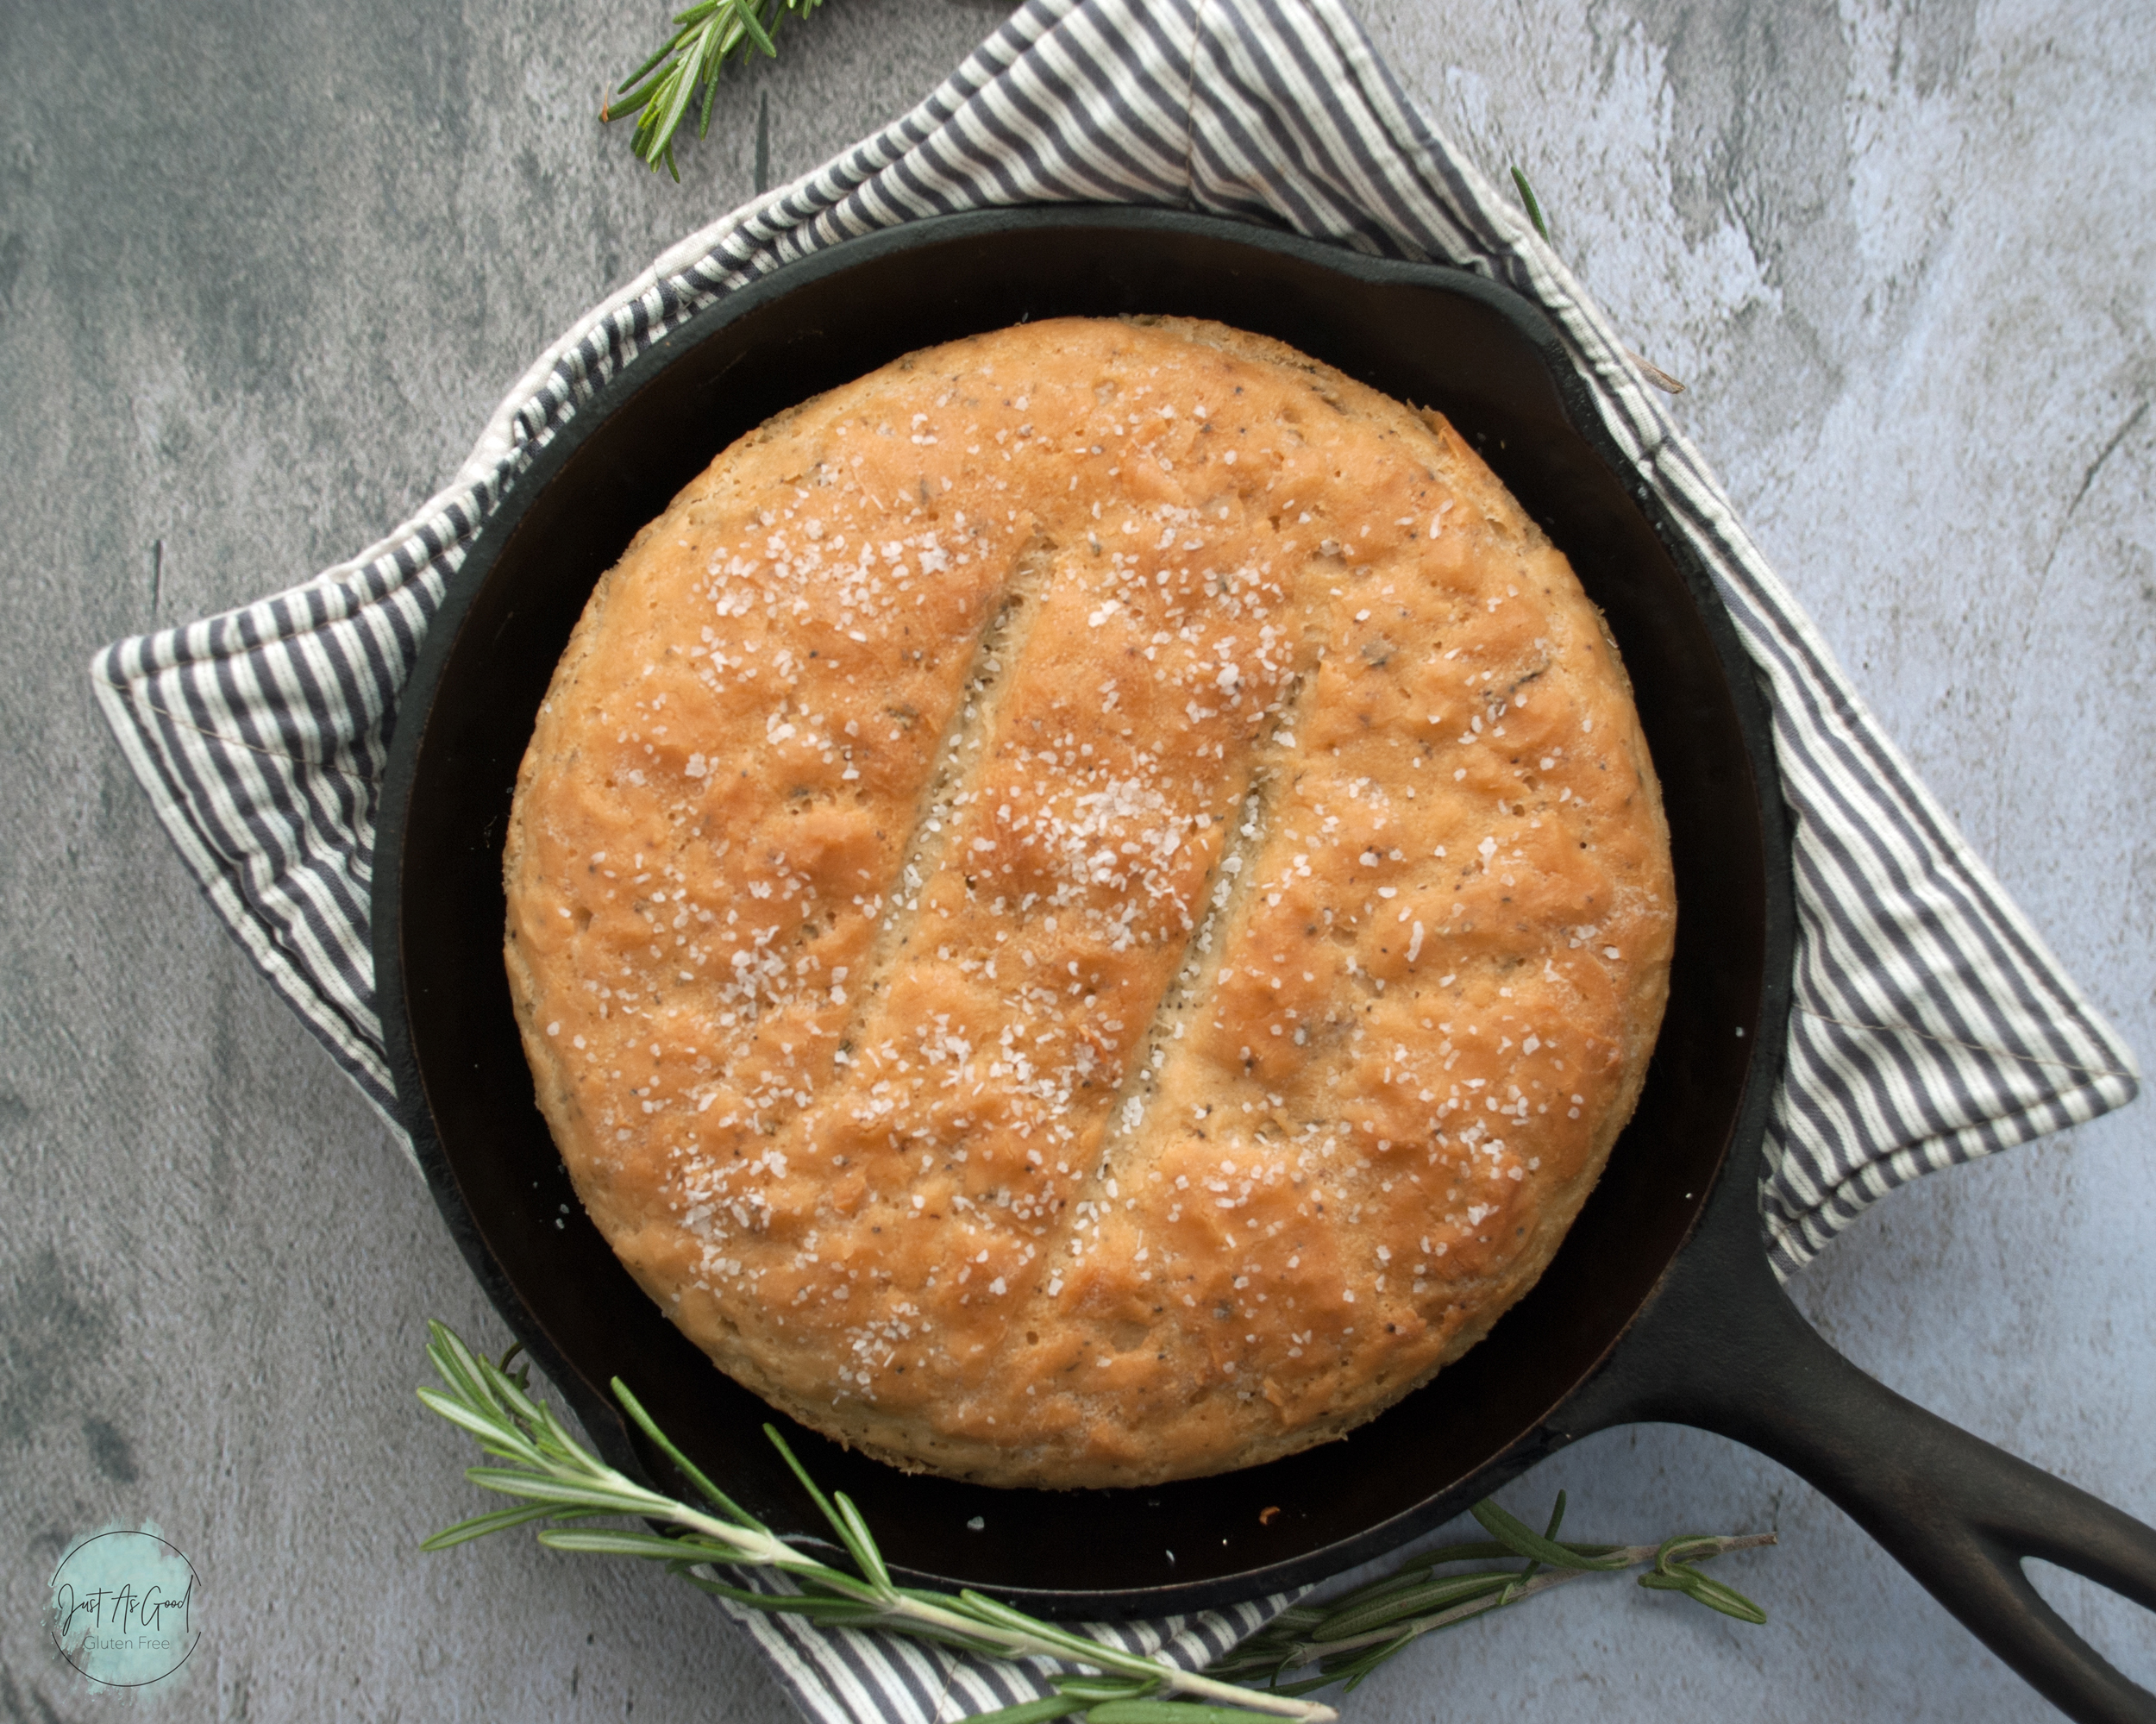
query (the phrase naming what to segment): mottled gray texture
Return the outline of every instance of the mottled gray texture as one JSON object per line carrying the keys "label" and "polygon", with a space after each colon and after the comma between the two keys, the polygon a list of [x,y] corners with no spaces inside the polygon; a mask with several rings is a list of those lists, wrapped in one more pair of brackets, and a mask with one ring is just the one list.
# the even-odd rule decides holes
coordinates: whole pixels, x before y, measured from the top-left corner
{"label": "mottled gray texture", "polygon": [[[1001,12],[942,0],[842,0],[791,41],[784,61],[731,82],[678,188],[643,173],[591,119],[605,72],[640,58],[661,9],[471,0],[461,9],[255,3],[0,4],[0,1157],[16,1199],[0,1263],[0,1719],[96,1716],[41,1645],[38,1600],[65,1541],[110,1518],[157,1520],[204,1570],[207,1640],[174,1717],[786,1718],[783,1693],[701,1602],[656,1576],[503,1542],[422,1559],[413,1542],[470,1506],[462,1445],[411,1401],[423,1315],[497,1332],[429,1202],[368,1113],[211,921],[94,718],[81,666],[104,639],[256,597],[365,544],[446,477],[532,352],[609,287],[751,190],[758,98],[769,96],[772,172],[798,172],[914,100]],[[1908,754],[2100,1006],[2142,1050],[2156,1043],[2155,527],[2152,527],[2156,43],[2132,9],[1495,1],[1471,9],[1363,0],[1363,14],[1408,84],[1492,171],[1529,170],[1563,250],[1635,346],[1694,386],[1677,411]],[[1651,1428],[1586,1443],[1514,1491],[1523,1508],[1565,1485],[1583,1536],[1778,1525],[1786,1546],[1729,1565],[1777,1619],[1752,1631],[1620,1585],[1590,1584],[1416,1650],[1349,1702],[1363,1724],[1526,1709],[1540,1718],[2032,1719],[2041,1706],[1833,1509],[1779,1470],[1715,1439]],[[1890,1198],[1800,1280],[1798,1299],[1857,1361],[1943,1414],[2156,1519],[2156,1189],[2140,1109]],[[2145,1682],[2156,1682],[2150,1619],[2063,1578],[2050,1590]]]}

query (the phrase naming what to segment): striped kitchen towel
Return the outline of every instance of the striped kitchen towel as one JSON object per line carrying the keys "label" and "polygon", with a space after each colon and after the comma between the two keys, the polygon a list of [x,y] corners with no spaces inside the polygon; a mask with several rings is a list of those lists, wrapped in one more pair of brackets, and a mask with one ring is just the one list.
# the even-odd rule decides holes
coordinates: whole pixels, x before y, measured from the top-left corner
{"label": "striped kitchen towel", "polygon": [[[113,644],[93,661],[96,693],[135,771],[216,909],[267,976],[385,1118],[394,1108],[374,1004],[367,922],[373,811],[401,689],[448,579],[513,478],[605,380],[709,302],[812,252],[920,217],[990,205],[1068,202],[1145,203],[1259,221],[1370,254],[1460,266],[1505,285],[1543,309],[1589,380],[1604,423],[1710,567],[1769,694],[1794,833],[1801,934],[1787,1071],[1771,1126],[1762,1212],[1777,1269],[1793,1273],[1871,1201],[1915,1177],[2093,1118],[2135,1095],[2134,1063],[1885,737],[1591,303],[1510,203],[1412,107],[1339,0],[1029,0],[917,110],[806,176],[688,237],[539,356],[448,486],[384,541],[303,586],[225,615]],[[851,1631],[833,1635],[759,1615],[749,1625],[817,1717],[832,1723],[951,1719],[1041,1692],[1034,1676]],[[1203,1663],[1264,1619],[1267,1605],[1107,1632],[1188,1663]]]}

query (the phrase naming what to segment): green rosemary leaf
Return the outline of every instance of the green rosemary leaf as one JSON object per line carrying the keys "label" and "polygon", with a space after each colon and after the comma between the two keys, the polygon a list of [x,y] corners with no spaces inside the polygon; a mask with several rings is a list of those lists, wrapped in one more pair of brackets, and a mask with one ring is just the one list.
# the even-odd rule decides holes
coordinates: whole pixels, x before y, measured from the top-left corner
{"label": "green rosemary leaf", "polygon": [[614,1377],[610,1384],[615,1397],[646,1436],[660,1449],[703,1495],[726,1515],[747,1527],[761,1533],[769,1531],[761,1522],[742,1508],[694,1465],[659,1427],[621,1378]]}
{"label": "green rosemary leaf", "polygon": [[693,72],[696,51],[692,48],[689,59],[676,63],[663,80],[658,101],[642,117],[638,130],[660,138],[668,169],[678,182],[679,175],[671,160],[671,141],[693,95]]}
{"label": "green rosemary leaf", "polygon": [[1668,1571],[1655,1570],[1639,1577],[1639,1585],[1654,1589],[1680,1590],[1708,1608],[1755,1626],[1763,1626],[1768,1619],[1764,1609],[1732,1586],[1683,1564],[1676,1564]]}
{"label": "green rosemary leaf", "polygon": [[459,1522],[422,1540],[419,1550],[430,1552],[442,1550],[520,1524],[555,1515],[558,1511],[549,1503],[536,1503],[497,1511]]}
{"label": "green rosemary leaf", "polygon": [[1629,1565],[1618,1556],[1585,1557],[1542,1537],[1490,1499],[1475,1504],[1470,1511],[1478,1522],[1515,1554],[1557,1568],[1583,1571],[1614,1570]]}
{"label": "green rosemary leaf", "polygon": [[473,1361],[488,1400],[502,1409],[507,1417],[519,1421],[537,1438],[547,1435],[548,1420],[538,1403],[512,1380],[498,1370],[491,1361],[477,1360]]}
{"label": "green rosemary leaf", "polygon": [[548,1530],[538,1534],[539,1543],[557,1550],[630,1556],[662,1560],[725,1561],[736,1553],[711,1541],[680,1539],[654,1533],[617,1530],[564,1531]]}
{"label": "green rosemary leaf", "polygon": [[[787,1570],[789,1577],[805,1596],[843,1599],[853,1602],[868,1602],[869,1588],[856,1577],[821,1565]],[[873,1601],[878,1609],[888,1610],[888,1601],[878,1596]]]}
{"label": "green rosemary leaf", "polygon": [[887,1615],[881,1619],[881,1627],[910,1638],[931,1642],[993,1661],[1006,1661],[1016,1656],[1005,1641],[981,1637],[969,1637],[957,1629],[912,1621],[894,1621]]}
{"label": "green rosemary leaf", "polygon": [[1254,1711],[1192,1702],[1150,1699],[1113,1700],[1090,1707],[1086,1715],[1089,1724],[1252,1724],[1265,1715]]}
{"label": "green rosemary leaf", "polygon": [[[954,1623],[915,1617],[899,1626],[903,1633],[976,1652],[993,1658],[1014,1657],[1008,1640],[999,1637],[992,1625],[981,1624],[977,1631],[968,1629],[962,1622]],[[919,1605],[927,1612],[954,1613],[962,1617],[968,1614],[962,1599],[920,1589],[893,1587],[887,1608],[901,1611],[910,1605]],[[1045,1625],[1033,1624],[1033,1632],[1038,1633]]]}
{"label": "green rosemary leaf", "polygon": [[719,62],[716,52],[707,53],[705,58],[709,69],[701,73],[703,97],[696,135],[700,139],[708,135],[718,85]]}
{"label": "green rosemary leaf", "polygon": [[1730,1585],[1715,1578],[1703,1575],[1699,1577],[1699,1583],[1690,1595],[1708,1608],[1752,1626],[1764,1626],[1769,1619],[1764,1608]]}
{"label": "green rosemary leaf", "polygon": [[[1419,1562],[1385,1579],[1358,1588],[1330,1602],[1326,1607],[1301,1613],[1308,1616],[1309,1638],[1321,1639],[1331,1637],[1326,1630],[1337,1618],[1380,1607],[1389,1598],[1412,1592],[1430,1579],[1432,1564]],[[1269,1629],[1279,1629],[1288,1613],[1283,1613]],[[1493,1556],[1508,1555],[1501,1546],[1492,1546]]]}
{"label": "green rosemary leaf", "polygon": [[805,16],[818,9],[824,0],[703,0],[675,16],[674,28],[665,45],[621,82],[600,111],[602,122],[636,115],[631,151],[654,170],[663,166],[679,180],[673,150],[682,121],[701,91],[698,136],[708,133],[718,79],[725,66],[755,54],[776,56],[779,27],[790,17]]}
{"label": "green rosemary leaf", "polygon": [[588,1452],[562,1423],[550,1407],[537,1404],[535,1408],[538,1416],[539,1433],[542,1444],[559,1463],[566,1463],[584,1472],[597,1475],[609,1471],[596,1457]]}
{"label": "green rosemary leaf", "polygon": [[1709,1535],[1677,1535],[1666,1540],[1658,1548],[1654,1560],[1657,1568],[1665,1570],[1711,1558],[1720,1553],[1723,1548],[1722,1540]]}
{"label": "green rosemary leaf", "polygon": [[654,87],[647,86],[620,100],[610,100],[601,114],[602,123],[623,118],[640,111],[649,103],[655,91]]}
{"label": "green rosemary leaf", "polygon": [[797,1578],[817,1586],[824,1593],[843,1600],[872,1606],[881,1611],[888,1612],[891,1602],[887,1590],[837,1570],[819,1566],[799,1573]]}
{"label": "green rosemary leaf", "polygon": [[512,1370],[512,1364],[526,1351],[523,1340],[517,1339],[511,1342],[496,1363],[496,1369],[516,1383],[520,1389],[528,1388],[531,1364],[529,1358],[521,1365]]}
{"label": "green rosemary leaf", "polygon": [[757,15],[757,9],[755,3],[745,3],[736,6],[735,15],[741,28],[767,57],[775,58],[777,52],[775,42]]}
{"label": "green rosemary leaf", "polygon": [[798,1615],[821,1623],[845,1626],[882,1622],[886,1614],[879,1605],[861,1600],[811,1596],[795,1594],[767,1594],[730,1586],[691,1572],[681,1577],[701,1590],[767,1614]]}
{"label": "green rosemary leaf", "polygon": [[1083,1710],[1082,1704],[1060,1696],[1054,1696],[1012,1705],[969,1717],[964,1724],[1050,1724],[1051,1721]]}
{"label": "green rosemary leaf", "polygon": [[1328,1673],[1344,1681],[1344,1691],[1351,1692],[1382,1664],[1404,1650],[1417,1636],[1412,1633],[1404,1633],[1395,1639],[1378,1646],[1362,1656],[1336,1669],[1327,1666]]}
{"label": "green rosemary leaf", "polygon": [[1551,236],[1538,200],[1523,170],[1515,165],[1511,169],[1511,174],[1530,220],[1536,231],[1545,242],[1550,241]]}
{"label": "green rosemary leaf", "polygon": [[1224,1680],[1244,1683],[1261,1683],[1269,1687],[1290,1668],[1294,1647],[1291,1645],[1283,1648],[1276,1646],[1263,1656],[1245,1656],[1240,1648],[1206,1667],[1208,1674]]}
{"label": "green rosemary leaf", "polygon": [[892,1590],[888,1575],[857,1511],[851,1512],[850,1519],[816,1485],[775,1426],[766,1423],[764,1433],[827,1520],[862,1573],[887,1592]]}
{"label": "green rosemary leaf", "polygon": [[465,1476],[473,1483],[501,1494],[599,1512],[641,1514],[650,1511],[649,1500],[632,1496],[618,1485],[580,1483],[508,1469],[468,1468]]}
{"label": "green rosemary leaf", "polygon": [[1054,1646],[1064,1656],[1104,1667],[1128,1656],[1092,1638],[1037,1621],[1014,1608],[983,1595],[966,1589],[957,1595],[968,1614],[986,1624],[1027,1633],[1045,1645]]}
{"label": "green rosemary leaf", "polygon": [[1308,1632],[1306,1639],[1317,1645],[1343,1640],[1442,1610],[1468,1600],[1502,1590],[1519,1578],[1514,1571],[1459,1574],[1426,1581],[1400,1592],[1332,1614]]}
{"label": "green rosemary leaf", "polygon": [[513,1447],[521,1454],[528,1454],[535,1464],[539,1459],[539,1451],[514,1434],[500,1418],[473,1410],[467,1401],[423,1385],[416,1391],[420,1401],[435,1413],[491,1445]]}
{"label": "green rosemary leaf", "polygon": [[910,1602],[930,1607],[944,1608],[951,1607],[956,1602],[952,1595],[924,1589],[893,1586],[893,1595],[895,1599]]}
{"label": "green rosemary leaf", "polygon": [[505,1411],[489,1392],[478,1359],[454,1332],[430,1319],[430,1344],[426,1351],[438,1374],[454,1394],[480,1408],[500,1414]]}
{"label": "green rosemary leaf", "polygon": [[1158,1690],[1158,1681],[1132,1677],[1056,1677],[1052,1682],[1060,1696],[1090,1707],[1116,1700],[1143,1698]]}
{"label": "green rosemary leaf", "polygon": [[778,1451],[785,1464],[814,1502],[829,1523],[843,1533],[837,1512],[818,1486],[813,1481],[776,1427],[768,1423],[761,1426],[766,1438]]}
{"label": "green rosemary leaf", "polygon": [[[1514,1580],[1504,1589],[1497,1602],[1499,1608],[1511,1605],[1524,1595],[1524,1589],[1543,1564],[1538,1560],[1530,1560]],[[1557,1533],[1562,1525],[1566,1506],[1566,1495],[1560,1489],[1543,1535],[1545,1539],[1554,1543]]]}
{"label": "green rosemary leaf", "polygon": [[866,1522],[854,1503],[843,1492],[834,1493],[833,1501],[844,1531],[841,1533],[866,1579],[885,1595],[895,1591],[891,1577]]}
{"label": "green rosemary leaf", "polygon": [[1445,1547],[1417,1558],[1417,1563],[1424,1568],[1434,1568],[1455,1562],[1500,1559],[1516,1554],[1510,1547],[1501,1543],[1492,1540],[1470,1542]]}
{"label": "green rosemary leaf", "polygon": [[[616,87],[615,94],[626,95],[639,85],[675,50],[686,31],[678,31],[639,67]],[[610,101],[602,113],[603,121],[632,110]],[[647,91],[642,99],[649,99]]]}

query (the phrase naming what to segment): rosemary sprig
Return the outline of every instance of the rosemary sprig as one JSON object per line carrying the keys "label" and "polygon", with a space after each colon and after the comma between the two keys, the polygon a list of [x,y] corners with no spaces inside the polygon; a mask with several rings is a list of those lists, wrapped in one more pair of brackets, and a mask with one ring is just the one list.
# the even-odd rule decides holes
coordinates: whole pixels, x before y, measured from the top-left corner
{"label": "rosemary sprig", "polygon": [[[628,1414],[682,1471],[710,1505],[702,1509],[641,1486],[582,1448],[552,1411],[528,1394],[528,1367],[516,1374],[477,1356],[444,1324],[431,1322],[428,1354],[444,1387],[417,1391],[426,1407],[473,1435],[486,1453],[509,1465],[467,1469],[471,1482],[520,1501],[523,1506],[467,1520],[424,1540],[422,1549],[439,1550],[519,1524],[630,1515],[679,1529],[673,1533],[549,1527],[536,1535],[548,1547],[657,1559],[705,1590],[754,1608],[801,1614],[824,1624],[879,1627],[995,1658],[1047,1658],[1075,1668],[1058,1683],[1062,1701],[1034,1702],[995,1715],[1001,1724],[1037,1724],[1070,1712],[1085,1712],[1091,1724],[1254,1724],[1253,1714],[1326,1724],[1338,1716],[1331,1708],[1278,1692],[1256,1690],[1107,1645],[1082,1633],[1042,1622],[970,1589],[951,1597],[895,1584],[858,1509],[843,1492],[827,1496],[814,1484],[774,1427],[765,1432],[829,1523],[856,1570],[849,1574],[796,1548],[736,1503],[680,1453],[618,1378],[612,1390]],[[718,1564],[779,1570],[799,1591],[770,1595],[732,1586],[700,1570]],[[1179,1696],[1185,1703],[1162,1704],[1153,1695]]]}
{"label": "rosemary sprig", "polygon": [[[1536,1595],[1585,1577],[1652,1564],[1637,1583],[1647,1589],[1680,1591],[1712,1608],[1748,1623],[1764,1624],[1765,1611],[1734,1589],[1701,1572],[1694,1564],[1728,1552],[1775,1545],[1775,1533],[1727,1536],[1680,1535],[1657,1545],[1616,1545],[1556,1542],[1567,1501],[1561,1491],[1545,1533],[1539,1535],[1491,1500],[1476,1503],[1471,1512],[1493,1540],[1447,1546],[1424,1556],[1394,1574],[1322,1604],[1291,1608],[1209,1668],[1212,1674],[1238,1680],[1265,1680],[1273,1691],[1299,1695],[1339,1682],[1349,1690],[1420,1637]],[[1435,1570],[1455,1563],[1483,1563],[1508,1557],[1527,1558],[1525,1569],[1482,1569],[1439,1575]],[[1315,1666],[1312,1677],[1285,1681],[1291,1672]]]}
{"label": "rosemary sprig", "polygon": [[775,58],[777,31],[789,16],[805,16],[817,9],[824,0],[698,0],[674,18],[674,33],[662,47],[619,85],[601,109],[602,122],[638,115],[631,142],[632,152],[655,171],[662,164],[677,182],[680,177],[672,149],[676,133],[701,89],[698,136],[707,135],[720,72],[729,61],[746,60],[753,51]]}
{"label": "rosemary sprig", "polygon": [[1539,235],[1546,242],[1551,241],[1551,235],[1538,200],[1523,169],[1515,165],[1509,170],[1530,222]]}
{"label": "rosemary sprig", "polygon": [[[1654,1547],[1557,1543],[1564,1495],[1540,1535],[1487,1499],[1471,1511],[1494,1540],[1438,1550],[1386,1578],[1320,1605],[1292,1608],[1200,1674],[1036,1620],[980,1593],[939,1594],[897,1585],[857,1508],[843,1493],[824,1494],[773,1426],[764,1431],[829,1524],[854,1567],[849,1574],[793,1545],[736,1503],[672,1444],[619,1378],[611,1389],[625,1412],[693,1484],[709,1507],[699,1508],[642,1487],[592,1455],[529,1390],[529,1370],[479,1357],[445,1325],[430,1321],[428,1355],[444,1388],[421,1387],[420,1401],[508,1465],[467,1468],[471,1482],[518,1501],[518,1506],[471,1518],[424,1539],[422,1549],[437,1551],[516,1526],[548,1521],[536,1537],[548,1547],[656,1559],[702,1589],[753,1609],[802,1615],[824,1625],[881,1628],[988,1657],[1048,1658],[1068,1667],[1050,1678],[1055,1695],[969,1720],[969,1724],[1038,1724],[1080,1713],[1092,1724],[1263,1724],[1281,1718],[1324,1724],[1338,1715],[1302,1695],[1344,1681],[1349,1689],[1422,1635],[1589,1574],[1653,1564],[1640,1585],[1681,1592],[1743,1621],[1764,1622],[1764,1613],[1734,1589],[1699,1572],[1695,1564],[1728,1551],[1774,1544],[1773,1533],[1731,1538],[1678,1536]],[[710,1571],[717,1564],[779,1570],[797,1590],[771,1595],[731,1585]],[[624,1514],[674,1529],[666,1533],[573,1525]],[[1526,1566],[1437,1576],[1438,1567],[1522,1557]]]}

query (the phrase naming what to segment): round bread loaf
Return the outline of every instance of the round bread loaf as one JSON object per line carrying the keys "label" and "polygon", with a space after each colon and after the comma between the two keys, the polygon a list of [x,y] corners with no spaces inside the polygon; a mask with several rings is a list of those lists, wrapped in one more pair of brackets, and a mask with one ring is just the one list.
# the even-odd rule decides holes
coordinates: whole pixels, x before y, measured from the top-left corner
{"label": "round bread loaf", "polygon": [[1063,320],[1026,325],[915,354],[777,417],[720,455],[604,577],[560,664],[522,767],[506,853],[508,974],[542,1107],[590,1215],[641,1285],[722,1369],[800,1421],[899,1465],[1011,1486],[1128,1486],[1244,1467],[1341,1435],[1472,1346],[1551,1260],[1635,1102],[1664,1008],[1676,912],[1659,793],[1615,648],[1568,565],[1454,430],[1272,342],[1200,322]]}

